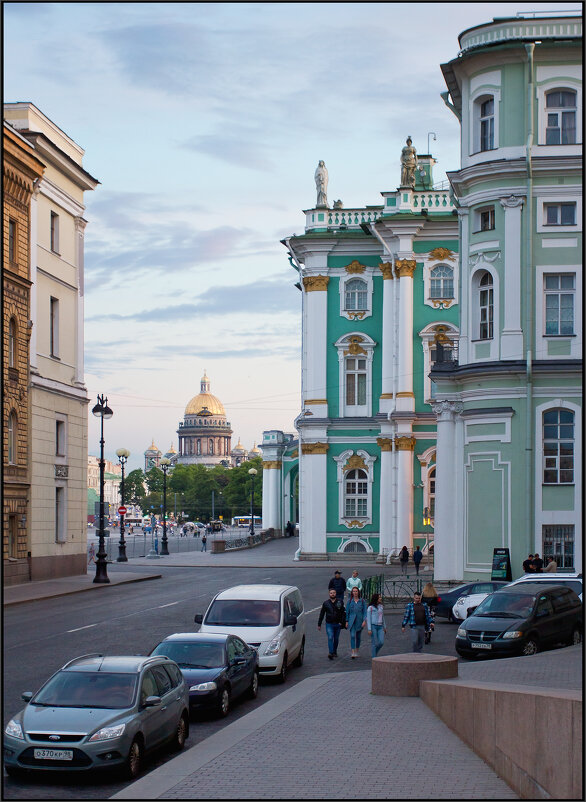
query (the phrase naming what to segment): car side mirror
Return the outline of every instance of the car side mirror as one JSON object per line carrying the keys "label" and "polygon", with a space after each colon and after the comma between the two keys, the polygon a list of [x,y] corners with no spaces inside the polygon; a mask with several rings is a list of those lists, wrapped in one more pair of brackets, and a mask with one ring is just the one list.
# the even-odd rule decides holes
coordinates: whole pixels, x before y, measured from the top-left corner
{"label": "car side mirror", "polygon": [[145,699],[143,707],[153,707],[161,704],[161,698],[158,696],[150,696]]}
{"label": "car side mirror", "polygon": [[241,665],[245,663],[246,663],[246,658],[239,656],[232,659],[231,664],[236,665]]}
{"label": "car side mirror", "polygon": [[285,616],[284,622],[284,626],[296,626],[297,622],[297,616],[293,615],[288,615],[290,616]]}
{"label": "car side mirror", "polygon": [[201,625],[203,621],[203,615],[201,614],[195,614],[194,618],[194,622]]}
{"label": "car side mirror", "polygon": [[33,696],[33,692],[27,691],[23,692],[21,696],[22,700],[28,703],[30,702]]}

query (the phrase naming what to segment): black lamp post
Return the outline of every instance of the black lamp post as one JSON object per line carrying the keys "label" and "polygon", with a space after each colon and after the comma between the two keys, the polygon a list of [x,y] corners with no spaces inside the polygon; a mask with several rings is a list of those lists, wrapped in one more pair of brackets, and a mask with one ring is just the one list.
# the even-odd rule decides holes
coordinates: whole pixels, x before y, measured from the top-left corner
{"label": "black lamp post", "polygon": [[107,398],[102,395],[97,395],[97,403],[92,410],[92,414],[101,419],[100,460],[99,464],[100,474],[99,522],[99,528],[98,533],[99,541],[99,545],[96,562],[96,572],[93,583],[109,583],[110,580],[107,574],[107,554],[105,550],[104,509],[104,474],[105,470],[104,449],[104,418],[108,419],[113,416],[113,411],[107,406]]}
{"label": "black lamp post", "polygon": [[[120,489],[121,505],[124,509],[125,496],[124,498],[124,475],[125,465],[130,454],[130,453],[127,449],[121,448],[116,451],[121,467],[121,485]],[[118,562],[126,562],[128,561],[126,553],[126,544],[124,536],[124,514],[120,513],[120,534]]]}
{"label": "black lamp post", "polygon": [[160,467],[163,472],[164,477],[163,484],[163,534],[162,541],[161,556],[169,556],[167,535],[166,506],[166,487],[167,472],[171,463],[169,459],[164,456],[160,461]]}
{"label": "black lamp post", "polygon": [[250,524],[250,536],[254,535],[254,478],[258,472],[255,468],[251,468],[248,472],[251,477],[251,490],[250,511],[250,515],[251,519]]}

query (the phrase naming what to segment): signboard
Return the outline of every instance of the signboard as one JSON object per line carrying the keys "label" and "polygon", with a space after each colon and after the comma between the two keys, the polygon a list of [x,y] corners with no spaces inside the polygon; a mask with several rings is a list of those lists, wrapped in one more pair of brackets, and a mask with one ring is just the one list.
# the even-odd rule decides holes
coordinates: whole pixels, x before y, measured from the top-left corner
{"label": "signboard", "polygon": [[502,580],[512,582],[511,566],[509,548],[495,548],[493,551],[493,558],[492,565],[491,580]]}
{"label": "signboard", "polygon": [[127,508],[124,506],[120,506],[118,509],[118,514],[121,515],[126,515],[127,511]]}

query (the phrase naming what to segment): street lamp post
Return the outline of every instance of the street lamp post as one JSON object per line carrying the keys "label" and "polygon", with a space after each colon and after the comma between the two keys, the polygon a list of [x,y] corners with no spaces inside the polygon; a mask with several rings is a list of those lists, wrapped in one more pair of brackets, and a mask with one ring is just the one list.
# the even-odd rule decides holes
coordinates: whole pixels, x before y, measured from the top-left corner
{"label": "street lamp post", "polygon": [[105,470],[104,447],[104,418],[108,419],[113,416],[113,411],[107,406],[107,398],[102,395],[97,395],[97,403],[92,410],[92,414],[101,419],[100,457],[99,468],[100,474],[99,519],[99,527],[98,531],[99,543],[96,562],[96,572],[93,583],[109,583],[110,581],[107,572],[107,554],[105,550],[104,507],[104,476]]}
{"label": "street lamp post", "polygon": [[161,556],[169,556],[168,546],[167,533],[166,508],[166,483],[168,470],[171,463],[169,459],[164,456],[160,461],[160,466],[164,476],[163,485],[163,534],[162,541]]}
{"label": "street lamp post", "polygon": [[255,468],[251,468],[248,472],[251,477],[251,490],[250,511],[250,515],[251,519],[250,524],[250,536],[254,535],[254,478],[257,474],[257,470]]}
{"label": "street lamp post", "polygon": [[[121,506],[124,507],[125,498],[124,495],[124,477],[125,465],[130,454],[129,450],[121,448],[116,451],[121,467],[121,485],[120,490],[121,502]],[[117,562],[127,562],[128,560],[126,553],[126,544],[124,536],[124,514],[120,513],[120,530],[119,553],[117,560]]]}

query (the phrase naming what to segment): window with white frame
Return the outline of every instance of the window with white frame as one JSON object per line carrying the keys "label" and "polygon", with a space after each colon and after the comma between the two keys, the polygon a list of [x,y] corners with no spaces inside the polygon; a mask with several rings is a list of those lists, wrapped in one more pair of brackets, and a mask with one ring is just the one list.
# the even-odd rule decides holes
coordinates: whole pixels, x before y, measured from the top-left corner
{"label": "window with white frame", "polygon": [[59,358],[59,299],[52,297],[50,299],[50,355],[54,358]]}
{"label": "window with white frame", "polygon": [[577,93],[573,90],[563,89],[555,89],[547,92],[545,97],[546,103],[546,120],[545,145],[559,145],[576,144]]}
{"label": "window with white frame", "polygon": [[340,308],[340,315],[348,320],[362,320],[372,315],[372,297],[373,287],[372,268],[362,267],[364,272],[360,275],[347,274],[340,277],[339,284]]}
{"label": "window with white frame", "polygon": [[17,368],[17,329],[15,317],[11,317],[9,324],[8,349],[8,366],[11,368]]}
{"label": "window with white frame", "polygon": [[368,515],[368,477],[366,472],[361,469],[354,469],[347,472],[344,482],[344,513],[345,517],[356,518],[366,518]]}
{"label": "window with white frame", "polygon": [[473,233],[487,231],[495,229],[495,211],[494,206],[488,206],[477,209],[474,216],[475,224],[475,232]]}
{"label": "window with white frame", "polygon": [[551,557],[557,564],[558,569],[574,569],[574,555],[575,529],[574,525],[542,525],[542,550],[544,558]]}
{"label": "window with white frame", "polygon": [[454,297],[454,272],[453,268],[447,265],[442,264],[434,267],[430,272],[430,279],[429,283],[431,299],[438,298],[446,299]]}
{"label": "window with white frame", "polygon": [[453,363],[457,361],[458,353],[459,332],[452,324],[442,322],[430,324],[419,333],[422,340],[423,354],[423,375],[424,397],[426,401],[436,397],[436,385],[431,379],[429,374],[434,366],[439,363]]}
{"label": "window with white frame", "polygon": [[495,103],[493,95],[477,100],[479,111],[479,148],[480,152],[494,149],[494,134],[495,112]]}
{"label": "window with white frame", "polygon": [[575,302],[575,274],[553,274],[549,273],[544,275],[545,315],[545,336],[566,336],[574,334]]}
{"label": "window with white frame", "polygon": [[563,408],[557,408],[543,411],[543,484],[574,484],[574,412]]}
{"label": "window with white frame", "polygon": [[436,466],[434,465],[428,472],[428,505],[430,517],[433,520],[435,516],[435,498],[436,476]]}
{"label": "window with white frame", "polygon": [[366,282],[361,279],[355,278],[345,283],[345,311],[363,311],[368,309],[368,286]]}
{"label": "window with white frame", "polygon": [[372,408],[372,371],[373,351],[376,344],[368,335],[355,332],[342,337],[334,344],[338,351],[339,371],[339,415],[353,417],[370,416]]}
{"label": "window with white frame", "polygon": [[50,245],[51,251],[55,253],[59,253],[59,215],[51,210],[50,223]]}
{"label": "window with white frame", "polygon": [[345,358],[345,385],[346,389],[345,398],[345,403],[346,407],[364,406],[366,402],[367,366],[367,360],[364,358],[350,356]]}
{"label": "window with white frame", "polygon": [[64,419],[56,419],[55,436],[55,456],[62,457],[66,455],[66,424]]}
{"label": "window with white frame", "polygon": [[576,226],[576,202],[543,203],[544,217],[543,226]]}
{"label": "window with white frame", "polygon": [[480,279],[478,295],[479,319],[479,330],[478,335],[480,340],[493,339],[494,333],[494,293],[493,280],[491,274],[486,270]]}

